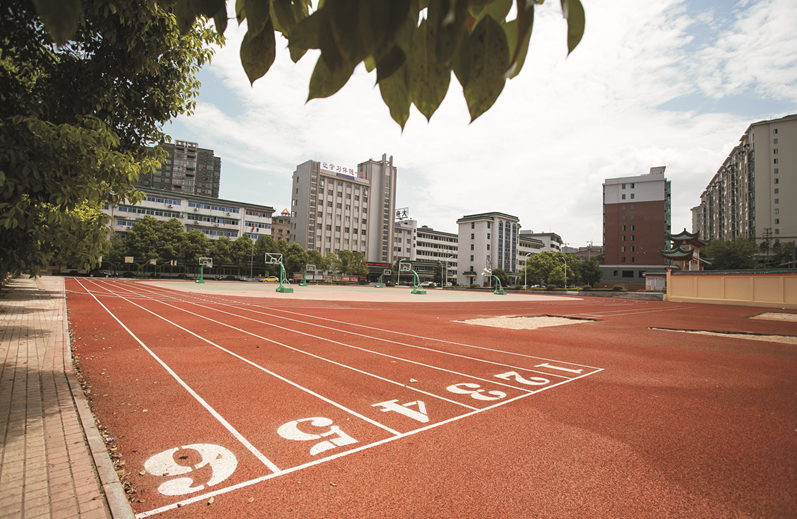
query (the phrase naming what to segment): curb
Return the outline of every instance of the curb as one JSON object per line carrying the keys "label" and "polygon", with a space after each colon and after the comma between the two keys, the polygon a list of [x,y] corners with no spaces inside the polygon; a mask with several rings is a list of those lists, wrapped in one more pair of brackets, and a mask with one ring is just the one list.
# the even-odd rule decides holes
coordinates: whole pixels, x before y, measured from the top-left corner
{"label": "curb", "polygon": [[65,346],[64,351],[65,373],[81,423],[87,443],[91,452],[94,464],[105,494],[105,498],[113,519],[134,519],[135,515],[129,503],[125,492],[119,480],[105,446],[105,443],[96,426],[94,418],[82,389],[75,376],[74,367],[71,351],[71,339],[69,333],[65,283],[62,287],[63,301],[63,321]]}

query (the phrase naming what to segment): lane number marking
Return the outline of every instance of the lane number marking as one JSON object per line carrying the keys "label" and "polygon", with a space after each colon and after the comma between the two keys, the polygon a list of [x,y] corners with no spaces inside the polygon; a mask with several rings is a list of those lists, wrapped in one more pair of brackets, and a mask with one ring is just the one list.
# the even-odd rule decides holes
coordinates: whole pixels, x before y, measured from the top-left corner
{"label": "lane number marking", "polygon": [[[383,407],[382,412],[396,412],[422,423],[428,423],[429,419],[424,402],[419,400],[402,404],[398,404],[398,399],[394,399],[394,400],[373,404],[372,407]],[[410,409],[412,405],[417,405],[418,410]]]}
{"label": "lane number marking", "polygon": [[482,389],[477,389],[482,386],[472,383],[459,383],[447,387],[447,391],[457,394],[467,394],[476,400],[489,401],[497,400],[507,397],[506,393],[499,391],[488,391],[487,394],[481,394],[486,390]]}
{"label": "lane number marking", "polygon": [[[344,433],[338,426],[334,425],[332,420],[324,417],[311,417],[292,421],[282,425],[278,428],[277,433],[282,437],[289,440],[302,441],[311,441],[335,435],[334,437],[316,444],[310,449],[310,454],[314,456],[322,452],[338,447],[357,443],[357,440]],[[321,428],[324,427],[329,427],[328,431],[317,434],[306,433],[299,429],[298,424],[308,422],[310,426]]]}
{"label": "lane number marking", "polygon": [[558,366],[556,366],[546,363],[542,363],[544,364],[537,365],[534,367],[541,367],[558,370],[566,372],[568,372],[576,374],[581,374],[583,370],[584,369],[576,369],[566,368]]}
{"label": "lane number marking", "polygon": [[[227,479],[237,468],[237,458],[227,449],[218,445],[208,444],[192,444],[167,450],[151,457],[144,463],[145,470],[152,475],[166,477],[188,474],[209,465],[212,471],[212,475],[208,483],[192,486],[195,480],[191,477],[181,477],[169,480],[161,484],[157,489],[162,495],[177,496],[196,492],[215,485]],[[180,464],[174,456],[179,450],[190,450],[198,451],[202,460],[194,466]]]}
{"label": "lane number marking", "polygon": [[510,381],[513,379],[517,382],[527,385],[543,385],[551,383],[549,380],[541,377],[531,377],[528,379],[522,377],[519,373],[512,371],[502,374],[494,375],[494,377],[505,380]]}

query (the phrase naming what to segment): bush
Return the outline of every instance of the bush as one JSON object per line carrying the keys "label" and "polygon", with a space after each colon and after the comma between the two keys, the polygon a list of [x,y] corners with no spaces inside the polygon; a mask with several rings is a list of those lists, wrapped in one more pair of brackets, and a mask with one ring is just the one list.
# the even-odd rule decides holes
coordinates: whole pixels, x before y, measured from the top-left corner
{"label": "bush", "polygon": [[76,276],[80,274],[79,273],[77,270],[73,270],[69,271],[68,275],[72,276]]}
{"label": "bush", "polygon": [[582,291],[590,291],[592,290],[592,286],[590,285],[586,285],[581,288]]}
{"label": "bush", "polygon": [[548,291],[553,291],[555,289],[555,285],[547,285],[545,289]]}
{"label": "bush", "polygon": [[234,277],[236,276],[229,275],[224,278],[224,279],[228,281],[238,281],[238,278]]}
{"label": "bush", "polygon": [[480,288],[480,286],[476,284],[472,284],[468,287],[471,289],[476,289]]}
{"label": "bush", "polygon": [[514,290],[522,290],[523,288],[523,286],[521,285],[515,285],[515,286],[511,288]]}
{"label": "bush", "polygon": [[619,285],[614,285],[616,286],[613,286],[612,290],[616,292],[621,292],[626,290],[621,286]]}
{"label": "bush", "polygon": [[130,271],[127,271],[122,274],[122,277],[128,278],[132,278],[136,275],[134,273]]}

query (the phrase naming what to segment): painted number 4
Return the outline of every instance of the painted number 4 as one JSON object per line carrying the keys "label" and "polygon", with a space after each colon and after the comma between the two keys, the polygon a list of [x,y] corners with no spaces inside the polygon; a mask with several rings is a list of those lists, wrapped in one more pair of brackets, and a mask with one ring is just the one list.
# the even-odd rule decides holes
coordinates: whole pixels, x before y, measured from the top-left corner
{"label": "painted number 4", "polygon": [[[277,431],[280,436],[288,440],[305,441],[309,441],[318,440],[324,438],[330,438],[316,444],[311,448],[310,453],[313,456],[322,452],[341,446],[357,443],[355,439],[342,432],[338,426],[332,425],[333,421],[330,419],[322,417],[315,417],[291,421],[279,427]],[[321,428],[329,427],[329,430],[316,434],[307,433],[299,429],[299,423],[306,423],[310,426]]]}

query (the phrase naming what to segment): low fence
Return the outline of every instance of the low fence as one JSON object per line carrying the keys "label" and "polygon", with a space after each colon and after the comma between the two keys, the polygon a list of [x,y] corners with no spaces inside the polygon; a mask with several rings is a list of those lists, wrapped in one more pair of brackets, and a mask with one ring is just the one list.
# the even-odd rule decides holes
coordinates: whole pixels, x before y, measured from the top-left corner
{"label": "low fence", "polygon": [[793,309],[797,309],[797,270],[793,269],[750,271],[752,270],[674,272],[668,269],[667,276],[667,292],[664,301],[720,304]]}

